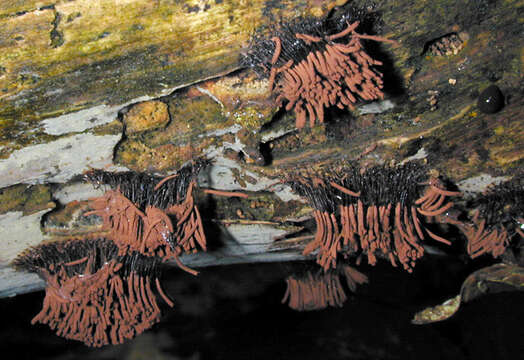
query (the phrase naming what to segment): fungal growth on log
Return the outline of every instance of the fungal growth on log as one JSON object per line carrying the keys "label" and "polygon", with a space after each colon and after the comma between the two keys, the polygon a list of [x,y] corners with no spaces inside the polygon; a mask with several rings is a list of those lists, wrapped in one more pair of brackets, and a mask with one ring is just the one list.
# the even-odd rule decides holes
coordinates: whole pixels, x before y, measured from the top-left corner
{"label": "fungal growth on log", "polygon": [[194,200],[193,190],[196,185],[196,179],[201,168],[207,163],[201,159],[180,169],[176,174],[163,178],[146,174],[140,174],[131,172],[117,173],[112,173],[101,171],[92,171],[86,174],[86,178],[91,182],[98,185],[105,184],[109,185],[111,189],[107,190],[103,196],[91,200],[92,211],[85,213],[86,216],[95,215],[102,217],[104,230],[109,231],[111,238],[119,248],[119,254],[124,254],[135,251],[148,256],[156,256],[166,259],[173,258],[182,269],[191,273],[196,274],[194,270],[188,268],[179,261],[178,256],[183,253],[194,253],[199,248],[206,251],[206,241],[201,217]]}
{"label": "fungal growth on log", "polygon": [[171,308],[174,303],[164,294],[159,281],[159,270],[160,258],[147,257],[135,252],[125,256],[120,256],[117,248],[112,241],[102,238],[95,239],[74,239],[46,244],[33,248],[15,260],[16,267],[38,273],[46,282],[46,291],[42,310],[32,319],[31,324],[39,323],[46,324],[60,336],[69,339],[81,341],[89,346],[98,347],[109,344],[120,344],[132,338],[148,329],[160,320],[161,313],[153,288]]}
{"label": "fungal growth on log", "polygon": [[343,286],[340,280],[340,276],[344,276],[346,279],[347,286],[353,293],[356,289],[357,285],[367,283],[368,279],[367,276],[348,265],[344,265],[335,270],[331,270],[327,272],[320,271],[313,273],[310,271],[300,276],[294,275],[289,276],[286,280],[287,288],[281,303],[287,303],[292,310],[303,311],[320,310],[329,307],[342,307],[347,299]]}
{"label": "fungal growth on log", "polygon": [[286,101],[285,110],[293,109],[296,116],[296,126],[299,130],[304,127],[308,118],[311,128],[318,122],[323,123],[325,109],[335,106],[341,109],[349,108],[354,110],[354,105],[361,100],[368,101],[383,98],[383,85],[382,74],[375,68],[383,63],[370,57],[366,51],[362,40],[368,40],[392,43],[395,42],[382,37],[357,33],[357,29],[362,22],[347,14],[337,19],[298,19],[291,23],[285,24],[269,39],[255,39],[253,45],[247,54],[245,63],[262,70],[269,76],[269,89],[276,94],[276,101],[280,106]]}
{"label": "fungal growth on log", "polygon": [[[206,251],[206,243],[201,216],[195,203],[193,193],[199,172],[209,161],[198,159],[174,174],[163,178],[142,173],[129,172],[113,173],[96,170],[88,172],[85,176],[87,180],[99,186],[108,184],[110,188],[102,196],[90,200],[91,211],[85,212],[85,216],[96,215],[102,218],[102,228],[107,234],[108,238],[86,239],[69,239],[65,241],[58,241],[36,247],[18,257],[14,264],[18,268],[38,273],[46,282],[46,294],[42,311],[31,321],[48,324],[59,336],[81,341],[90,346],[102,346],[108,344],[119,344],[141,333],[160,320],[160,310],[151,286],[156,285],[157,292],[169,306],[174,306],[162,289],[159,280],[159,264],[173,258],[181,269],[194,275],[199,273],[184,265],[177,257],[183,253],[194,253],[199,248]],[[245,194],[207,189],[208,193],[217,195],[247,197]]]}
{"label": "fungal growth on log", "polygon": [[509,245],[512,238],[517,237],[524,239],[524,233],[522,229],[524,225],[524,178],[520,175],[511,180],[489,188],[484,194],[474,201],[473,208],[473,217],[471,222],[461,222],[456,224],[461,230],[467,238],[467,252],[473,258],[486,254],[490,254],[494,257],[498,257],[503,254]]}
{"label": "fungal growth on log", "polygon": [[[5,298],[4,331],[22,359],[36,348],[26,346],[28,332],[42,353],[74,350],[75,345],[96,347],[125,343],[149,329],[154,330],[135,343],[103,351],[115,357],[141,357],[135,350],[166,358],[229,358],[255,350],[251,357],[311,357],[321,348],[323,358],[417,358],[440,351],[445,358],[510,352],[514,333],[521,297],[488,298],[455,322],[413,337],[413,328],[394,323],[420,304],[430,304],[459,289],[451,301],[431,310],[423,321],[446,318],[482,294],[524,289],[524,103],[522,96],[524,52],[519,40],[524,1],[396,1],[303,0],[291,1],[189,0],[157,1],[38,1],[0,0],[0,222],[0,298]],[[316,332],[312,350],[296,343],[307,338],[290,330],[300,322],[302,332]],[[11,297],[44,289],[34,311],[23,308],[38,295]],[[311,316],[289,312],[329,309]],[[15,329],[21,317],[28,316],[24,329]],[[277,321],[266,316],[269,311],[280,314]],[[278,337],[285,351],[272,345]],[[352,321],[335,321],[347,315]],[[166,314],[176,303],[176,313]]]}
{"label": "fungal growth on log", "polygon": [[[182,254],[195,253],[200,249],[206,251],[206,240],[201,216],[194,199],[194,191],[197,185],[197,178],[200,170],[210,162],[204,159],[197,159],[177,172],[164,178],[143,173],[128,172],[116,173],[94,170],[85,174],[86,179],[97,186],[106,185],[110,187],[101,197],[90,199],[92,211],[86,212],[84,216],[95,215],[102,217],[104,230],[109,232],[111,238],[119,248],[120,255],[135,251],[148,256],[156,256],[166,259],[174,259],[180,268],[193,274],[198,273],[180,262],[178,256]],[[247,197],[245,193],[231,192],[209,189],[204,189],[204,193],[230,197]]]}
{"label": "fungal growth on log", "polygon": [[424,217],[435,217],[443,214],[453,206],[453,202],[447,200],[448,197],[461,196],[459,192],[445,190],[442,183],[436,178],[428,177],[426,168],[416,163],[409,163],[398,167],[377,166],[363,170],[351,165],[346,165],[330,175],[302,177],[297,175],[288,181],[295,192],[309,200],[313,208],[317,229],[314,240],[307,245],[303,253],[307,255],[317,251],[317,262],[326,271],[336,268],[338,255],[361,253],[367,256],[369,264],[374,265],[377,261],[377,255],[388,258],[394,267],[399,261],[405,270],[411,272],[417,260],[423,256],[424,250],[421,242],[427,237],[449,245],[449,241],[432,232],[424,226]]}

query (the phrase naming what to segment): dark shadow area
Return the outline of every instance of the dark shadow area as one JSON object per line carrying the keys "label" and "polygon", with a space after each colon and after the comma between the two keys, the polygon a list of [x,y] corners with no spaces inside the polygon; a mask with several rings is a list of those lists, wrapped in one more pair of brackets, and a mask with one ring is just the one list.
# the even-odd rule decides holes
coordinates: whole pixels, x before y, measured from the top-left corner
{"label": "dark shadow area", "polygon": [[350,112],[346,109],[340,109],[336,107],[332,107],[325,110],[326,115],[325,120],[326,125],[325,126],[326,136],[329,140],[340,141],[347,141],[347,139],[351,138],[355,131],[354,120]]}
{"label": "dark shadow area", "polygon": [[395,69],[392,57],[387,49],[390,45],[386,45],[380,42],[375,41],[365,40],[364,46],[369,56],[374,59],[382,62],[382,65],[376,67],[377,70],[383,74],[384,87],[382,89],[386,98],[394,98],[403,96],[406,92],[403,84],[403,80],[400,73]]}
{"label": "dark shadow area", "polygon": [[286,109],[285,111],[285,106],[281,106],[278,110],[273,116],[269,122],[265,123],[261,126],[261,128],[260,132],[262,132],[270,130],[274,125],[282,120],[287,113]]}
{"label": "dark shadow area", "polygon": [[198,203],[198,208],[202,218],[203,227],[206,239],[207,250],[211,252],[220,248],[224,246],[221,240],[221,236],[218,236],[222,231],[219,225],[215,222],[209,219],[216,219],[216,214],[217,204],[214,198],[210,195],[206,195],[205,200]]}
{"label": "dark shadow area", "polygon": [[174,310],[163,308],[162,322],[132,341],[122,345],[91,349],[73,341],[67,341],[55,336],[45,325],[30,326],[30,319],[40,311],[43,296],[42,292],[0,300],[0,313],[2,320],[0,350],[5,354],[14,353],[18,359],[121,359],[154,358],[183,359],[346,359],[519,359],[523,333],[522,326],[524,293],[504,293],[484,297],[462,306],[457,314],[449,320],[428,325],[412,325],[410,321],[414,313],[456,295],[464,278],[470,270],[460,261],[447,257],[427,257],[417,265],[413,275],[392,267],[384,261],[373,267],[363,264],[358,269],[369,276],[370,283],[359,287],[355,295],[347,294],[349,298],[343,307],[310,312],[297,312],[280,303],[285,290],[284,278],[289,274],[311,269],[312,263],[252,264],[223,267],[203,268],[199,276],[194,277],[175,268],[165,269],[163,277],[164,289],[175,302]]}
{"label": "dark shadow area", "polygon": [[261,142],[259,145],[259,149],[260,153],[263,157],[264,161],[264,164],[262,165],[269,165],[271,164],[273,160],[273,156],[271,152],[270,142]]}

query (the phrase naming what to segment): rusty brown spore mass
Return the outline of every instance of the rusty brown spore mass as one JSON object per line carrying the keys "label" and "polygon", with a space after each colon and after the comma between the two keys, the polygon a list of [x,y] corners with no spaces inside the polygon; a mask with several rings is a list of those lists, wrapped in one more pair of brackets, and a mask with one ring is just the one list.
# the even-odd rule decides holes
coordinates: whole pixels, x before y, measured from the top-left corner
{"label": "rusty brown spore mass", "polygon": [[346,257],[350,254],[364,254],[372,266],[377,263],[377,255],[388,258],[392,265],[396,267],[398,262],[410,273],[416,262],[425,253],[421,243],[427,237],[449,245],[449,241],[433,233],[423,225],[425,217],[441,216],[454,205],[448,198],[462,195],[458,192],[445,190],[439,179],[428,177],[426,168],[415,163],[409,163],[398,167],[378,166],[363,170],[351,165],[331,175],[305,177],[293,176],[288,182],[298,194],[308,199],[314,209],[313,213],[317,227],[315,238],[304,248],[304,256],[316,252],[317,263],[323,267],[325,271],[336,268],[338,255]]}
{"label": "rusty brown spore mass", "polygon": [[[118,247],[121,256],[135,250],[143,255],[160,257],[165,260],[174,259],[180,268],[196,276],[196,271],[185,266],[179,259],[179,255],[206,250],[206,239],[201,215],[195,201],[194,193],[197,186],[198,172],[210,162],[203,159],[198,159],[173,174],[163,178],[142,173],[127,172],[121,173],[112,173],[101,171],[91,171],[85,175],[88,180],[98,185],[107,184],[110,188],[102,196],[92,199],[90,205],[92,210],[85,213],[86,216],[95,215],[102,217],[102,227]],[[247,194],[209,189],[204,189],[205,193],[222,196],[247,198]]]}
{"label": "rusty brown spore mass", "polygon": [[355,292],[357,285],[367,283],[368,279],[367,276],[348,265],[344,265],[335,270],[331,270],[327,272],[318,271],[314,273],[310,271],[301,275],[291,275],[286,280],[287,288],[281,303],[288,303],[289,307],[298,311],[308,311],[324,309],[328,307],[342,307],[347,297],[340,279],[341,276],[345,277],[348,288],[353,292]]}
{"label": "rusty brown spore mass", "polygon": [[174,259],[181,269],[196,275],[198,273],[182,264],[178,258],[179,254],[196,252],[198,248],[206,251],[206,243],[201,216],[195,203],[193,191],[196,185],[196,179],[201,168],[206,164],[205,160],[198,160],[180,169],[177,173],[163,178],[146,174],[129,172],[121,173],[111,173],[100,171],[93,171],[86,174],[86,179],[98,185],[106,184],[110,187],[103,196],[91,199],[91,211],[85,213],[86,216],[95,215],[102,217],[103,229],[110,233],[110,237],[118,247],[121,255],[134,251],[149,256],[157,256],[164,259]]}
{"label": "rusty brown spore mass", "polygon": [[470,221],[466,221],[458,223],[454,222],[464,234],[467,240],[467,251],[471,258],[475,258],[485,254],[490,254],[494,257],[500,257],[511,244],[513,239],[524,239],[524,232],[522,227],[524,226],[524,175],[518,174],[512,179],[489,188],[482,194],[472,201],[473,215]]}
{"label": "rusty brown spore mass", "polygon": [[373,59],[366,51],[362,40],[369,40],[394,43],[394,41],[377,36],[361,34],[357,31],[361,21],[344,17],[344,25],[328,20],[320,20],[314,21],[297,19],[293,23],[284,25],[268,40],[264,39],[256,40],[247,55],[247,63],[262,68],[268,73],[270,90],[276,94],[276,101],[280,106],[286,101],[285,110],[293,109],[296,116],[296,127],[300,129],[305,126],[308,118],[311,128],[317,122],[323,123],[324,119],[325,109],[335,106],[341,109],[349,108],[354,110],[354,105],[360,101],[368,101],[383,98],[383,84],[382,75],[375,67],[382,65],[380,61]]}
{"label": "rusty brown spore mass", "polygon": [[46,324],[62,337],[83,342],[87,345],[97,347],[110,344],[120,344],[148,329],[160,320],[161,312],[153,288],[156,288],[156,292],[171,308],[173,304],[162,289],[159,279],[159,259],[144,256],[135,252],[125,256],[119,256],[117,247],[109,240],[102,238],[93,239],[73,239],[41,245],[30,250],[16,259],[15,265],[19,268],[36,272],[46,281],[46,291],[42,309],[32,320],[32,324],[39,323]]}

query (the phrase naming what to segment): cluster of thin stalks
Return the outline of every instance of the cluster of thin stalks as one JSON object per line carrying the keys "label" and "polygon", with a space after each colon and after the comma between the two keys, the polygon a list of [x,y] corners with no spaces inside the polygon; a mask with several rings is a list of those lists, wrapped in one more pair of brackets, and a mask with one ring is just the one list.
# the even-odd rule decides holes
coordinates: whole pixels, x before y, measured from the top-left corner
{"label": "cluster of thin stalks", "polygon": [[524,177],[517,175],[512,179],[497,185],[489,187],[484,194],[474,201],[475,208],[471,221],[467,222],[452,222],[460,228],[467,240],[467,252],[471,258],[476,258],[485,254],[489,254],[495,258],[501,256],[509,246],[511,241],[514,236],[524,239],[524,233],[521,228],[524,224]]}
{"label": "cluster of thin stalks", "polygon": [[[161,209],[152,205],[147,205],[144,212],[118,190],[107,190],[103,196],[91,200],[91,206],[93,210],[85,213],[86,216],[97,215],[103,219],[103,229],[110,232],[110,237],[119,248],[120,254],[125,254],[131,251],[136,251],[149,256],[156,256],[166,259],[174,259],[183,270],[196,274],[196,272],[181,263],[178,256],[183,253],[197,252],[197,243],[201,250],[206,250],[206,239],[204,234],[202,220],[197,207],[194,202],[193,191],[195,184],[195,180],[191,180],[187,189],[185,198],[181,203],[171,205],[165,209]],[[164,183],[159,183],[158,189]]]}
{"label": "cluster of thin stalks", "polygon": [[[103,230],[108,231],[110,237],[118,247],[121,255],[136,251],[144,255],[160,257],[165,260],[174,259],[180,268],[195,275],[196,271],[185,266],[179,259],[179,254],[194,253],[200,249],[206,251],[206,240],[202,219],[194,198],[194,190],[196,186],[196,178],[203,162],[199,160],[195,165],[185,167],[175,174],[162,178],[153,177],[142,174],[115,174],[100,172],[85,175],[90,181],[100,184],[108,183],[111,187],[102,196],[92,199],[90,205],[92,211],[86,212],[84,216],[95,215],[101,217]],[[235,197],[247,197],[246,194],[207,189],[203,192],[217,195]],[[140,189],[148,196],[141,194]]]}
{"label": "cluster of thin stalks", "polygon": [[[35,248],[18,260],[18,265],[38,272],[46,281],[46,291],[42,309],[32,320],[32,324],[39,323],[46,324],[60,336],[69,339],[80,341],[89,346],[98,347],[110,344],[121,344],[148,329],[160,320],[160,310],[152,286],[156,286],[156,291],[171,308],[173,304],[163,291],[158,277],[156,260],[136,253],[125,257],[118,256],[117,251],[111,241],[104,239],[94,240],[71,240],[66,243],[52,243]],[[67,258],[67,262],[61,261],[55,262],[57,258]],[[61,256],[66,248],[67,256]],[[43,257],[42,254],[55,256]]]}
{"label": "cluster of thin stalks", "polygon": [[[450,246],[450,241],[435,234],[423,226],[423,217],[435,217],[443,214],[454,205],[447,197],[460,196],[459,192],[445,190],[437,179],[432,179],[425,184],[425,191],[421,196],[410,201],[407,197],[407,193],[387,194],[388,198],[383,199],[369,194],[370,190],[363,186],[359,186],[359,192],[350,189],[347,179],[338,180],[313,178],[309,183],[303,179],[294,183],[300,192],[311,200],[314,208],[314,216],[317,227],[314,239],[305,247],[303,254],[308,255],[317,251],[317,263],[326,271],[336,268],[338,254],[346,255],[359,252],[366,254],[369,264],[376,265],[378,255],[388,258],[392,265],[396,267],[400,263],[406,271],[411,272],[417,260],[423,256],[424,250],[421,243],[427,237]],[[353,179],[356,184],[361,185],[366,182],[366,175],[356,174]],[[424,184],[411,184],[398,181],[398,186],[418,187]]]}
{"label": "cluster of thin stalks", "polygon": [[[278,93],[276,102],[280,104],[287,99],[286,110],[294,109],[296,116],[296,127],[300,129],[305,127],[307,117],[312,128],[316,122],[324,122],[324,109],[335,106],[341,109],[348,107],[354,110],[354,104],[361,100],[369,101],[384,97],[381,90],[383,86],[382,74],[373,68],[377,65],[383,65],[380,61],[372,59],[364,50],[361,40],[364,39],[385,42],[395,42],[384,38],[376,36],[359,34],[355,31],[360,22],[347,23],[347,28],[336,34],[322,36],[300,33],[293,34],[297,41],[303,41],[308,52],[305,58],[297,62],[293,59],[289,59],[284,65],[277,67],[281,53],[285,51],[283,43],[278,35],[270,39],[275,43],[269,78],[269,89]],[[334,41],[346,37],[350,40],[345,44]]]}
{"label": "cluster of thin stalks", "polygon": [[289,307],[298,311],[308,311],[324,309],[328,307],[342,307],[347,299],[344,289],[340,280],[341,275],[345,277],[348,288],[354,292],[359,284],[368,283],[368,277],[350,266],[344,265],[341,271],[318,272],[315,274],[308,272],[304,275],[299,277],[294,276],[290,276],[286,279],[287,287],[282,303],[288,303]]}
{"label": "cluster of thin stalks", "polygon": [[[498,257],[504,253],[510,241],[510,236],[506,228],[488,227],[487,228],[485,219],[479,220],[479,211],[476,211],[473,220],[473,224],[460,224],[459,227],[467,239],[467,249],[468,255],[473,259],[485,254],[490,254],[494,257]],[[517,232],[524,238],[524,234],[521,230],[517,228]],[[524,223],[524,219],[520,220]]]}
{"label": "cluster of thin stalks", "polygon": [[[109,344],[119,344],[138,335],[159,321],[161,313],[152,287],[156,287],[156,291],[170,307],[174,305],[162,290],[157,274],[160,262],[173,258],[181,269],[196,276],[196,271],[184,265],[177,257],[183,253],[194,253],[199,249],[206,250],[206,243],[201,216],[195,203],[193,191],[196,185],[196,178],[205,161],[199,160],[193,165],[181,169],[176,174],[162,178],[140,173],[111,173],[95,170],[85,175],[88,180],[98,185],[106,184],[111,187],[102,196],[92,199],[90,205],[92,209],[84,215],[96,215],[102,217],[103,229],[108,235],[108,239],[71,239],[40,246],[18,258],[15,265],[21,268],[39,273],[46,281],[46,293],[42,310],[32,321],[46,324],[60,336],[81,341],[90,346],[101,346]],[[210,189],[205,192],[217,195],[247,197],[247,195]]]}

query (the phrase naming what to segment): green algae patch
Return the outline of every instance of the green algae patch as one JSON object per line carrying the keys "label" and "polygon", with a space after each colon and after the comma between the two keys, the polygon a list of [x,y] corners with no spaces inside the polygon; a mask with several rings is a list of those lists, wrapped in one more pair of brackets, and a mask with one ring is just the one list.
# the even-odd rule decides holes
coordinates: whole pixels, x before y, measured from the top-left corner
{"label": "green algae patch", "polygon": [[[234,124],[232,120],[225,117],[219,104],[210,97],[199,92],[193,87],[188,90],[177,92],[171,96],[164,99],[163,103],[168,114],[163,115],[168,117],[167,125],[164,120],[161,127],[143,127],[137,131],[126,132],[127,137],[118,145],[115,158],[116,162],[137,171],[156,171],[163,172],[174,170],[193,157],[200,156],[205,148],[217,141],[215,134],[222,132],[227,132],[227,128]],[[139,118],[142,124],[154,122],[149,111],[139,113],[133,109],[144,106],[136,105],[129,110],[137,114],[132,115]],[[127,115],[124,115],[124,122]]]}
{"label": "green algae patch", "polygon": [[123,121],[125,125],[125,133],[129,136],[141,132],[165,127],[169,121],[169,117],[168,108],[166,104],[160,101],[147,101],[134,105],[123,117]]}
{"label": "green algae patch", "polygon": [[191,142],[199,142],[202,137],[224,129],[234,124],[233,122],[224,115],[220,104],[207,95],[198,92],[194,87],[187,92],[176,94],[168,101],[170,112],[171,121],[163,132],[155,135],[146,137],[146,141],[151,144],[157,144],[169,141],[177,144]]}
{"label": "green algae patch", "polygon": [[54,5],[58,1],[48,0],[2,0],[0,3],[0,19],[7,17],[14,17],[19,16],[25,13],[34,11],[40,9],[47,8]]}
{"label": "green algae patch", "polygon": [[[256,28],[271,21],[264,13],[264,9],[273,8],[278,19],[283,14],[308,11],[316,7],[304,0],[276,5],[261,0],[247,1],[236,0],[217,2],[174,1],[164,0],[152,2],[148,0],[117,2],[110,0],[93,1],[89,0],[58,1],[51,4],[46,1],[6,1],[0,5],[0,112],[0,119],[4,125],[0,135],[0,145],[4,145],[3,156],[30,143],[35,144],[42,140],[37,136],[31,140],[24,134],[40,132],[38,122],[59,112],[64,114],[102,104],[123,104],[143,96],[153,96],[169,89],[183,86],[229,72],[238,68],[239,55]],[[322,5],[320,9],[328,9],[328,5]]]}
{"label": "green algae patch", "polygon": [[146,172],[164,172],[177,169],[185,162],[191,158],[197,151],[190,146],[176,146],[172,144],[167,144],[154,147],[149,147],[141,142],[130,139],[122,142],[117,148],[115,156],[115,163],[125,166],[135,171]]}
{"label": "green algae patch", "polygon": [[[265,192],[258,192],[256,193],[248,193],[249,199],[223,197],[217,196],[213,196],[214,210],[214,218],[223,221],[233,221],[237,220],[261,222],[280,222],[287,217],[295,214],[301,208],[305,206],[294,201],[284,202],[273,193]],[[201,202],[206,202],[205,198],[201,196]]]}
{"label": "green algae patch", "polygon": [[52,200],[52,198],[49,186],[41,185],[30,185],[20,184],[1,189],[0,190],[0,214],[17,211],[22,211],[24,216],[30,215],[45,209],[55,208],[55,204]]}
{"label": "green algae patch", "polygon": [[212,80],[201,85],[206,90],[223,105],[223,111],[227,117],[233,118],[235,123],[250,131],[259,131],[262,126],[269,122],[278,109],[268,89],[268,83],[267,79],[261,80],[257,79],[256,74],[252,72],[245,72],[247,73],[235,74],[223,77],[217,80]]}
{"label": "green algae patch", "polygon": [[262,108],[259,106],[248,106],[232,111],[231,115],[234,119],[235,123],[239,124],[244,128],[251,130],[256,130],[260,129],[262,125],[270,120],[271,116],[274,111],[269,111],[269,115],[266,109],[268,108]]}

